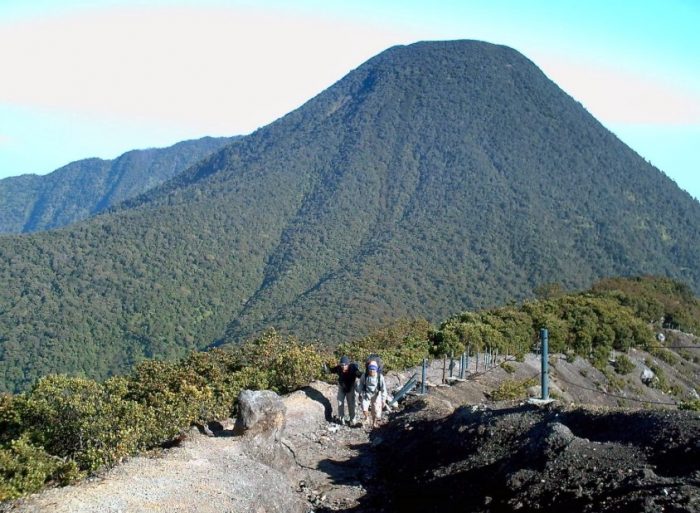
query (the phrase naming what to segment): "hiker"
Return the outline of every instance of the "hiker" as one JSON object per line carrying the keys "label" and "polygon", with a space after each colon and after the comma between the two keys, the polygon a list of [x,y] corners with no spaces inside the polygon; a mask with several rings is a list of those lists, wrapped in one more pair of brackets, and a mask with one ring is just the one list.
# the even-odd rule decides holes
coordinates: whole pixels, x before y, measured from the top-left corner
{"label": "hiker", "polygon": [[387,391],[385,381],[382,372],[382,368],[381,359],[375,355],[371,355],[366,362],[366,369],[360,380],[359,389],[362,409],[365,422],[369,421],[371,429],[376,427],[381,415],[387,399]]}
{"label": "hiker", "polygon": [[[354,425],[355,421],[355,413],[357,400],[356,391],[356,379],[361,377],[362,373],[356,364],[351,362],[347,356],[342,356],[338,365],[328,371],[338,375],[338,390],[337,394],[338,406],[338,422],[345,425]],[[344,413],[344,405],[347,400],[349,418],[346,420]]]}

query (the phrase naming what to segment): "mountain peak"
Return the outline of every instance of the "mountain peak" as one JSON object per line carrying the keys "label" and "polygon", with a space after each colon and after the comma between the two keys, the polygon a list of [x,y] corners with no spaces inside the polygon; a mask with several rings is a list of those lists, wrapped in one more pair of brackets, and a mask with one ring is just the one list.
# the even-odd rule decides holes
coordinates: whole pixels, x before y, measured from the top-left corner
{"label": "mountain peak", "polygon": [[[65,349],[87,339],[100,341],[115,358],[112,365],[94,355],[89,365],[79,358],[62,364],[64,370],[91,368],[100,377],[144,356],[173,357],[193,347],[242,340],[270,326],[301,337],[333,343],[357,337],[396,318],[441,319],[456,311],[529,298],[538,285],[556,282],[569,289],[587,287],[599,277],[651,273],[674,277],[699,290],[700,205],[616,138],[527,59],[511,48],[473,41],[421,42],[392,48],[365,63],[296,110],[203,160],[165,185],[109,214],[50,238],[0,239],[0,255],[18,265],[7,266],[0,304],[0,329],[5,346],[21,347],[41,364],[28,364],[28,357],[13,353],[5,362],[10,388],[54,367],[50,352],[73,354]],[[29,303],[17,311],[16,298],[22,296]],[[45,333],[46,341],[28,334]]]}

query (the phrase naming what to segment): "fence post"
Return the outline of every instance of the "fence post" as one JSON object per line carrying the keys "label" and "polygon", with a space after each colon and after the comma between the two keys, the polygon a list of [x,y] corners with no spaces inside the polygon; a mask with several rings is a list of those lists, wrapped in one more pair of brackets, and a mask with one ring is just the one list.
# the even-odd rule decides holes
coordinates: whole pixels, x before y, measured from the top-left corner
{"label": "fence post", "polygon": [[479,354],[478,349],[475,355],[476,369],[476,373],[478,373],[479,367]]}
{"label": "fence post", "polygon": [[548,331],[545,327],[540,330],[541,354],[541,396],[542,400],[549,400],[548,381]]}
{"label": "fence post", "polygon": [[451,378],[453,377],[454,361],[454,351],[451,351],[449,367],[449,377]]}
{"label": "fence post", "polygon": [[422,369],[421,390],[421,394],[425,394],[426,392],[426,376],[427,358],[423,359]]}
{"label": "fence post", "polygon": [[445,353],[443,356],[443,363],[442,380],[443,385],[446,381],[446,375],[447,357]]}
{"label": "fence post", "polygon": [[465,367],[466,369],[466,374],[468,374],[469,370],[469,361],[470,345],[467,346],[466,359]]}

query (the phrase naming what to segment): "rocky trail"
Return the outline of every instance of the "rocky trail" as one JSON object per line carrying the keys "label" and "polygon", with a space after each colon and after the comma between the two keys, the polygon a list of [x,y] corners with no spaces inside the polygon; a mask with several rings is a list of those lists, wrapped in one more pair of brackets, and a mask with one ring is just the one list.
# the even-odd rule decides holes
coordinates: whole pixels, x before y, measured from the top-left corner
{"label": "rocky trail", "polygon": [[[193,428],[176,447],[133,458],[112,469],[71,486],[53,489],[0,507],[2,512],[111,513],[162,512],[353,512],[470,511],[477,512],[534,511],[601,512],[700,512],[700,413],[673,409],[669,395],[640,383],[638,372],[647,354],[631,355],[638,368],[615,386],[584,361],[552,358],[552,389],[559,400],[547,405],[533,405],[521,400],[493,401],[494,391],[507,382],[530,385],[530,396],[539,393],[531,378],[537,375],[538,364],[535,356],[471,376],[470,380],[442,386],[443,362],[433,362],[428,374],[429,394],[410,397],[374,431],[334,424],[335,386],[320,381],[281,399],[270,392],[257,392],[242,433],[235,432],[232,420],[200,430]],[[689,363],[674,375],[669,369],[665,379],[699,383],[699,365]],[[419,369],[386,376],[389,389],[396,389]],[[622,401],[638,406],[634,409],[620,409]]]}

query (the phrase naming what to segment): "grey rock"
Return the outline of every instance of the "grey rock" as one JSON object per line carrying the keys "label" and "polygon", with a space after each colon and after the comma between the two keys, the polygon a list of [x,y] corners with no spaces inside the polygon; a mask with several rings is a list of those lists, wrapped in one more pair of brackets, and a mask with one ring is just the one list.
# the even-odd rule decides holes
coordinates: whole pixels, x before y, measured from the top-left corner
{"label": "grey rock", "polygon": [[238,403],[238,414],[234,429],[234,434],[241,436],[244,450],[248,456],[288,475],[295,466],[294,457],[291,450],[283,443],[282,438],[285,427],[286,408],[280,397],[274,391],[260,391],[244,390],[239,394]]}
{"label": "grey rock", "polygon": [[255,435],[260,434],[272,435],[277,440],[284,429],[286,408],[280,397],[275,392],[266,390],[262,391],[244,390],[239,394],[238,403],[238,413],[234,430],[235,434]]}

